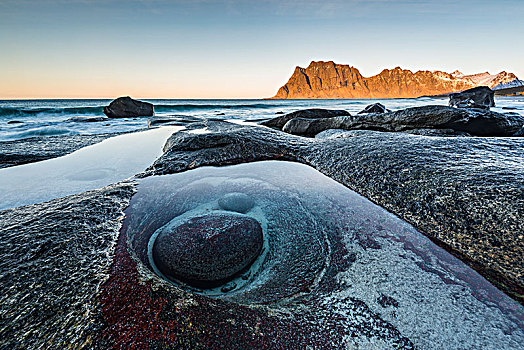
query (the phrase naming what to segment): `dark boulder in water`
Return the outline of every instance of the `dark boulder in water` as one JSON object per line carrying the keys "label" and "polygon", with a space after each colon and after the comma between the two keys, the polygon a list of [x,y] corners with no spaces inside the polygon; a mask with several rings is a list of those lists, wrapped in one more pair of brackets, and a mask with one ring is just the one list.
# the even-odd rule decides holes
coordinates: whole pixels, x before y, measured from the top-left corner
{"label": "dark boulder in water", "polygon": [[478,136],[511,136],[521,129],[524,124],[524,117],[517,114],[504,114],[490,111],[474,109],[459,109],[445,106],[432,105],[420,107],[415,107],[388,113],[373,113],[356,116],[338,117],[310,120],[299,119],[295,121],[291,119],[285,124],[282,130],[291,134],[312,136],[329,129],[359,130],[357,129],[384,131],[404,131],[414,129],[450,129],[460,132],[464,132]]}
{"label": "dark boulder in water", "polygon": [[112,101],[108,106],[104,107],[104,112],[108,117],[113,118],[138,117],[143,116],[154,116],[154,106],[150,103],[144,102],[132,99],[128,96],[125,97],[120,97]]}
{"label": "dark boulder in water", "polygon": [[254,219],[248,216],[234,213],[216,213],[192,218],[184,222],[171,222],[159,229],[160,233],[154,242],[152,254],[157,268],[168,277],[176,280],[180,280],[196,287],[207,288],[223,284],[224,282],[233,278],[252,263],[260,253],[263,245],[263,237],[261,225]]}
{"label": "dark boulder in water", "polygon": [[379,103],[375,103],[370,105],[369,105],[363,110],[359,112],[358,113],[358,114],[375,113],[384,113],[389,111],[383,104]]}
{"label": "dark boulder in water", "polygon": [[338,110],[316,109],[307,109],[294,112],[262,122],[261,125],[272,127],[280,129],[290,120],[296,118],[312,119],[316,119],[329,118],[339,116],[350,116],[350,113],[344,110]]}
{"label": "dark boulder in water", "polygon": [[479,86],[457,93],[451,93],[449,96],[449,106],[460,108],[481,108],[488,109],[495,106],[494,97],[494,91],[486,86]]}

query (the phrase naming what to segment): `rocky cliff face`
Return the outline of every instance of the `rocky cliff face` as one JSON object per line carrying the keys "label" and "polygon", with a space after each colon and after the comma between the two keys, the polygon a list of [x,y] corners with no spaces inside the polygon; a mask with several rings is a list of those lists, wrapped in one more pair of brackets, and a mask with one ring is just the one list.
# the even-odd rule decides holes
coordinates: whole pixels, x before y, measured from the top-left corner
{"label": "rocky cliff face", "polygon": [[473,75],[465,75],[458,71],[451,73],[439,71],[418,71],[414,73],[400,68],[386,69],[379,74],[368,78],[362,76],[357,69],[348,65],[340,65],[333,62],[314,61],[306,68],[297,67],[287,83],[279,89],[273,99],[315,99],[390,98],[412,98],[427,95],[436,95],[459,91],[482,85],[486,85],[493,88],[501,84],[505,84],[515,81],[519,81],[513,73],[502,72],[496,75],[491,75],[487,72]]}

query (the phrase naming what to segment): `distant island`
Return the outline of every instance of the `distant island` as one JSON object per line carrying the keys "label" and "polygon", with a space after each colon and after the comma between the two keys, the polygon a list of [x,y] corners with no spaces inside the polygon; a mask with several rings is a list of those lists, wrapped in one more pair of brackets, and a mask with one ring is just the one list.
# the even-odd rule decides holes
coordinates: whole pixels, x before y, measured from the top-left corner
{"label": "distant island", "polygon": [[440,71],[419,71],[415,72],[397,67],[393,69],[385,69],[380,73],[371,77],[364,77],[357,68],[347,65],[337,64],[332,61],[312,61],[307,68],[297,67],[287,83],[279,89],[277,93],[272,99],[365,99],[388,98],[411,98],[440,95],[463,90],[478,86],[488,86],[494,90],[524,87],[524,81],[518,79],[515,74],[503,71],[497,74],[491,74],[487,72],[470,75],[466,75],[457,70],[451,73]]}

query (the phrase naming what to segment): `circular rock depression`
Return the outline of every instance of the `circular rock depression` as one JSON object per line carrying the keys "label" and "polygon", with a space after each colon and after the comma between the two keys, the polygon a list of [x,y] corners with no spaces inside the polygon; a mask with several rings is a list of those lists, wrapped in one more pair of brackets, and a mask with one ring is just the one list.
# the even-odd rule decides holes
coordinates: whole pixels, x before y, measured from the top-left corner
{"label": "circular rock depression", "polygon": [[199,288],[212,288],[220,285],[234,278],[240,273],[250,266],[260,253],[263,245],[263,235],[260,223],[252,217],[235,213],[214,213],[191,218],[183,222],[171,222],[160,228],[158,235],[153,245],[152,254],[156,267],[168,278],[184,282]]}

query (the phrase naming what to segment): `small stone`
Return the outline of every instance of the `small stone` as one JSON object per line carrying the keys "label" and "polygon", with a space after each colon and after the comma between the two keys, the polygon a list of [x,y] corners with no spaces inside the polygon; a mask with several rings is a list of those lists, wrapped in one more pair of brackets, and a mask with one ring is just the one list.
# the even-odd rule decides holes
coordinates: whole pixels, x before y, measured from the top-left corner
{"label": "small stone", "polygon": [[254,205],[254,200],[250,197],[242,193],[238,193],[234,192],[236,193],[231,193],[227,194],[218,201],[219,206],[223,209],[228,211],[232,211],[241,213],[245,213],[251,209]]}
{"label": "small stone", "polygon": [[263,238],[262,229],[259,222],[251,217],[235,213],[214,213],[192,218],[175,226],[168,224],[162,228],[153,245],[153,259],[158,269],[169,278],[182,281],[199,288],[211,288],[221,285],[234,278],[248,267],[259,255],[263,246]]}
{"label": "small stone", "polygon": [[233,282],[232,282],[225,285],[221,288],[221,292],[226,293],[233,290],[237,287],[237,284]]}

